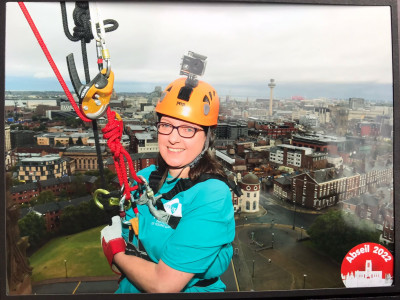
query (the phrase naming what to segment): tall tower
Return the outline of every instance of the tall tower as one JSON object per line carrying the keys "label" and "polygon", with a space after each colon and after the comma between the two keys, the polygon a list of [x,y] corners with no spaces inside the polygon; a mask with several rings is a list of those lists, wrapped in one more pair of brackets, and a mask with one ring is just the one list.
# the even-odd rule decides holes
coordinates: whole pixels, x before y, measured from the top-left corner
{"label": "tall tower", "polygon": [[273,88],[277,85],[274,83],[274,79],[270,79],[270,84],[269,82],[268,86],[270,89],[270,98],[269,111],[269,115],[272,116],[272,112],[273,100]]}

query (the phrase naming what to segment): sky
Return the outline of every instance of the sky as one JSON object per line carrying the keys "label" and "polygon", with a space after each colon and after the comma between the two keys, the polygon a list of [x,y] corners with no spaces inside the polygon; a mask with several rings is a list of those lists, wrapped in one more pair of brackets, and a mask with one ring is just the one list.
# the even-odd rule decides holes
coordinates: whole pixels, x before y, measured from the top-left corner
{"label": "sky", "polygon": [[[96,2],[103,19],[115,19],[119,25],[118,29],[105,34],[106,44],[110,52],[112,69],[115,75],[115,92],[151,92],[157,84],[164,89],[168,83],[178,78],[182,56],[191,51],[207,56],[206,73],[200,78],[215,87],[220,96],[227,96],[253,99],[270,97],[269,81],[274,78],[276,85],[273,91],[274,98],[282,99],[294,96],[302,96],[308,98],[328,98],[347,99],[351,97],[360,97],[369,100],[379,100],[392,101],[392,55],[390,13],[390,6],[344,6],[312,5],[213,3],[137,3]],[[9,1],[6,5],[6,90],[62,90],[53,72],[17,3]],[[74,53],[78,71],[83,82],[84,77],[80,43],[68,40],[63,31],[60,2],[48,3],[26,2],[26,6],[59,70],[72,92],[65,56]],[[95,44],[93,40],[87,47],[92,78],[98,73]],[[75,6],[74,2],[67,2],[67,10],[70,33],[74,25],[72,15]]]}

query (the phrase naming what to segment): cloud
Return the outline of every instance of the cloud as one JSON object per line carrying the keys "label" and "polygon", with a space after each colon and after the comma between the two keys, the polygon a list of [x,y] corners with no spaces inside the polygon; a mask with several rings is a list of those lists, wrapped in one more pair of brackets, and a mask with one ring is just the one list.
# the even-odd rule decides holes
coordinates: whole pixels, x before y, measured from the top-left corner
{"label": "cloud", "polygon": [[[98,2],[103,18],[117,20],[120,26],[117,30],[106,34],[106,41],[110,51],[112,64],[116,80],[129,87],[129,82],[158,83],[171,81],[179,75],[181,57],[190,50],[208,56],[204,79],[217,85],[231,86],[232,91],[236,86],[265,84],[272,77],[283,83],[333,83],[337,84],[360,83],[392,84],[392,68],[390,6],[337,6],[303,5],[195,3],[120,3]],[[54,76],[16,2],[7,4],[6,61],[6,76],[27,76],[44,78]],[[39,3],[27,2],[27,6],[55,62],[64,78],[69,78],[65,58],[69,53],[73,53],[82,79],[83,72],[80,43],[69,41],[64,34],[59,3]],[[97,72],[95,47],[93,42],[87,45],[92,78]],[[70,32],[74,26],[71,15],[75,4],[66,2]]]}

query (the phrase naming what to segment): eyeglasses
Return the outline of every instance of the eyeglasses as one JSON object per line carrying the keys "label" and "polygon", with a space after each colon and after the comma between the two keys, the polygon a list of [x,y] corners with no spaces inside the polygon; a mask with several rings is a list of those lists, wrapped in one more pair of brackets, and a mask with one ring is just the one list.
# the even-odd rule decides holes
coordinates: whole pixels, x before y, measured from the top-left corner
{"label": "eyeglasses", "polygon": [[199,131],[204,131],[203,129],[197,128],[190,126],[183,125],[179,126],[174,126],[170,123],[158,122],[156,125],[158,133],[163,135],[167,135],[171,134],[174,129],[177,129],[178,134],[182,137],[185,138],[191,138]]}

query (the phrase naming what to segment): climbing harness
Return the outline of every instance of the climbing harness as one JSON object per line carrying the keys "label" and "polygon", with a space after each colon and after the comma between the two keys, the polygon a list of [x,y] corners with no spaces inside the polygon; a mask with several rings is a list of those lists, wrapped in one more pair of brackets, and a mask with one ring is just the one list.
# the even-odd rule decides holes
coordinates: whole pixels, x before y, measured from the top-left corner
{"label": "climbing harness", "polygon": [[[199,183],[211,179],[215,179],[220,180],[227,184],[232,191],[239,197],[242,195],[241,189],[235,182],[220,175],[212,174],[201,174],[197,180],[193,181],[189,179],[178,179],[178,180],[172,189],[165,193],[155,196],[154,191],[157,187],[162,177],[162,173],[157,169],[150,174],[148,182],[143,176],[139,175],[137,176],[143,181],[138,192],[142,190],[142,193],[135,202],[140,205],[147,205],[152,215],[159,221],[168,225],[173,229],[176,229],[182,217],[173,215],[167,212],[161,199],[170,200],[180,193],[189,189]],[[149,261],[152,261],[139,238],[138,219],[137,217],[123,223],[129,225],[129,235],[125,252],[125,254],[139,257]],[[208,279],[201,279],[193,285],[197,287],[206,287],[218,281],[220,277],[215,277]],[[135,246],[133,242],[135,236],[136,238],[138,246]],[[126,276],[122,273],[121,280]]]}
{"label": "climbing harness", "polygon": [[155,196],[153,189],[156,189],[162,176],[162,175],[157,169],[150,174],[149,182],[143,177],[140,175],[138,177],[142,179],[145,192],[143,192],[139,198],[135,202],[140,205],[147,205],[152,215],[158,220],[163,223],[167,224],[175,230],[182,217],[172,215],[166,211],[162,202],[161,199],[170,200],[179,193],[187,190],[197,184],[210,179],[216,179],[222,181],[227,184],[230,189],[239,197],[242,195],[240,188],[236,183],[220,175],[212,174],[201,174],[197,180],[193,181],[189,179],[179,179],[171,190],[165,193]]}

